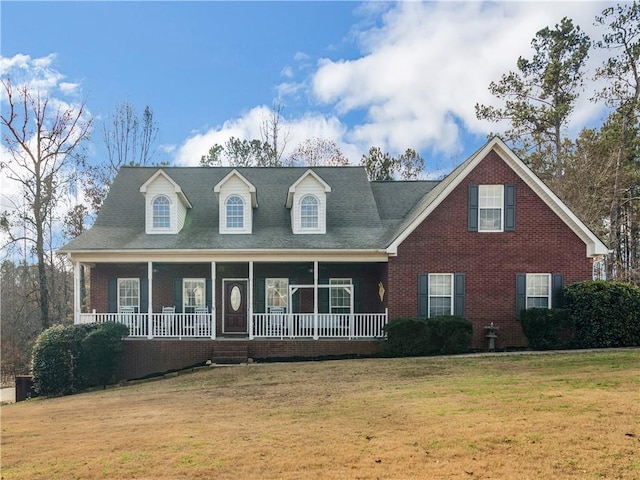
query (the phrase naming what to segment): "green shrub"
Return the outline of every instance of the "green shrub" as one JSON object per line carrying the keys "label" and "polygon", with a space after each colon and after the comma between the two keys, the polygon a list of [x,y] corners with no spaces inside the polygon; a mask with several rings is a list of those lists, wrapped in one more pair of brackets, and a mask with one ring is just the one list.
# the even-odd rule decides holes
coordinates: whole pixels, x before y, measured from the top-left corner
{"label": "green shrub", "polygon": [[530,348],[537,350],[549,350],[553,349],[566,348],[574,332],[569,317],[569,312],[565,309],[554,309],[534,308],[521,311],[521,320],[523,331],[528,341]]}
{"label": "green shrub", "polygon": [[575,324],[575,333],[573,346],[577,348],[594,348],[636,346],[640,346],[640,287],[631,284],[598,280],[576,283],[565,288],[564,295],[566,305],[569,310],[570,320]]}
{"label": "green shrub", "polygon": [[116,370],[121,348],[121,341],[128,331],[127,327],[119,324],[106,323],[99,324],[64,326],[58,325],[46,330],[40,334],[33,348],[32,363],[32,372],[35,390],[42,395],[53,396],[70,394],[94,385],[103,385],[111,381]]}
{"label": "green shrub", "polygon": [[409,356],[419,356],[439,354],[449,354],[465,352],[470,349],[473,329],[470,321],[461,317],[448,316],[425,319],[403,318],[394,320],[384,327],[386,337],[382,350],[385,355],[394,357]]}

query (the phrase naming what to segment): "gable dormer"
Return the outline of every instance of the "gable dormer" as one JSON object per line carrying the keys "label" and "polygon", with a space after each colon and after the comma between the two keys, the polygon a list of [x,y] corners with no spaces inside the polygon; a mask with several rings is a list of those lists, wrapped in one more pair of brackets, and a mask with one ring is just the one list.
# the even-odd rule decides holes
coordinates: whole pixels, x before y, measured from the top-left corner
{"label": "gable dormer", "polygon": [[258,207],[256,190],[255,186],[236,170],[234,169],[219,182],[214,188],[214,192],[218,200],[219,208],[219,234],[252,234],[252,217],[253,209]]}
{"label": "gable dormer", "polygon": [[331,187],[319,176],[313,170],[307,170],[289,189],[285,206],[291,210],[291,220],[292,230],[294,234],[326,234],[326,228],[327,194],[331,191]]}
{"label": "gable dormer", "polygon": [[189,201],[178,184],[165,172],[160,168],[140,187],[140,191],[145,197],[145,232],[148,234],[176,234],[183,228],[187,210],[192,207]]}

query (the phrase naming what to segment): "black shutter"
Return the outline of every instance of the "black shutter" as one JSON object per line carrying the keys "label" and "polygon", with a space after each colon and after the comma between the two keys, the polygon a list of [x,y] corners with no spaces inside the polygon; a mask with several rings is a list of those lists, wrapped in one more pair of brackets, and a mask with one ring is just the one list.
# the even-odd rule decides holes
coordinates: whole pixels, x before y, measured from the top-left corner
{"label": "black shutter", "polygon": [[464,317],[465,313],[465,274],[461,273],[456,273],[454,276],[454,308],[453,315]]}
{"label": "black shutter", "polygon": [[117,301],[117,278],[108,278],[108,294],[107,307],[108,313],[117,313],[118,308]]}
{"label": "black shutter", "polygon": [[148,278],[139,278],[140,286],[140,292],[139,290],[140,297],[139,302],[140,300],[140,309],[139,313],[148,313]]}
{"label": "black shutter", "polygon": [[254,278],[255,287],[254,285],[255,301],[255,313],[266,313],[266,301],[265,294],[266,296],[265,287],[265,278]]}
{"label": "black shutter", "polygon": [[[291,301],[290,312],[291,313],[299,313],[300,294],[299,290],[292,295]],[[293,278],[289,279],[289,285],[294,285],[298,284],[298,280]]]}
{"label": "black shutter", "polygon": [[470,185],[468,188],[468,231],[478,232],[478,214],[479,210],[478,197],[479,187],[476,185]]}
{"label": "black shutter", "polygon": [[515,231],[515,185],[505,185],[504,200],[504,223],[505,221],[504,230],[507,231]]}
{"label": "black shutter", "polygon": [[214,311],[214,306],[211,304],[213,303],[212,298],[212,290],[213,292],[212,283],[212,279],[207,277],[206,282],[206,305],[209,309],[210,313]]}
{"label": "black shutter", "polygon": [[362,288],[362,280],[359,278],[355,278],[352,280],[353,284],[354,306],[354,313],[363,313],[362,306],[362,296],[361,292]]}
{"label": "black shutter", "polygon": [[[329,310],[329,288],[318,288],[318,313],[330,313]],[[318,284],[325,285],[329,284],[329,280],[326,278],[321,278]]]}
{"label": "black shutter", "polygon": [[560,308],[564,305],[563,296],[563,274],[552,274],[552,291],[551,308]]}
{"label": "black shutter", "polygon": [[183,305],[183,285],[182,278],[174,278],[173,283],[173,307],[174,305],[177,313],[181,313]]}
{"label": "black shutter", "polygon": [[526,274],[516,274],[516,319],[520,319],[522,310],[526,309]]}
{"label": "black shutter", "polygon": [[428,318],[428,274],[418,274],[418,318]]}

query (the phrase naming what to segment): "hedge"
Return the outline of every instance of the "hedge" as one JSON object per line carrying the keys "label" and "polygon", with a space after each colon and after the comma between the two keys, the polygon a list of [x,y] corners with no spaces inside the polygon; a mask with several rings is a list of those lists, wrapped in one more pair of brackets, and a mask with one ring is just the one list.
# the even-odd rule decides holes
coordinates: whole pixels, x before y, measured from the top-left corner
{"label": "hedge", "polygon": [[384,355],[395,357],[461,353],[469,351],[471,345],[473,329],[471,322],[464,318],[455,316],[443,316],[426,319],[404,318],[396,319],[386,325],[384,329],[386,336],[382,351]]}
{"label": "hedge", "polygon": [[32,360],[32,372],[35,390],[40,394],[50,396],[65,395],[98,385],[105,385],[113,381],[122,349],[122,340],[128,333],[128,329],[125,325],[113,323],[65,326],[57,325],[42,332],[37,339],[33,349]]}

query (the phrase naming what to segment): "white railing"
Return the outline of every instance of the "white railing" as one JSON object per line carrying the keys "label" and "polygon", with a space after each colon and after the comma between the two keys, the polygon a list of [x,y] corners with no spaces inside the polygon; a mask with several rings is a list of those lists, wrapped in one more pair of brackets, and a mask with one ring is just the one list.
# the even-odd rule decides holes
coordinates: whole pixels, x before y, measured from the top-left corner
{"label": "white railing", "polygon": [[383,328],[387,321],[387,312],[383,313],[326,314],[315,315],[312,313],[275,313],[268,314],[264,313],[254,314],[252,323],[253,337],[284,338],[318,338],[322,337],[355,339],[360,338],[380,338],[384,336]]}
{"label": "white railing", "polygon": [[129,336],[154,338],[158,337],[185,338],[215,338],[215,332],[214,315],[210,313],[151,313],[151,326],[149,322],[149,313],[81,313],[78,324],[112,322],[121,323],[129,327]]}

